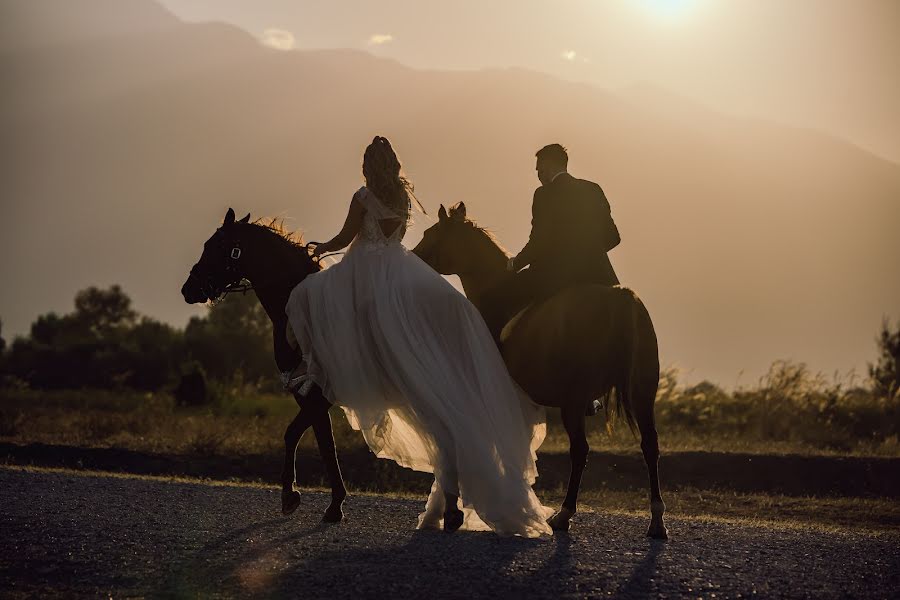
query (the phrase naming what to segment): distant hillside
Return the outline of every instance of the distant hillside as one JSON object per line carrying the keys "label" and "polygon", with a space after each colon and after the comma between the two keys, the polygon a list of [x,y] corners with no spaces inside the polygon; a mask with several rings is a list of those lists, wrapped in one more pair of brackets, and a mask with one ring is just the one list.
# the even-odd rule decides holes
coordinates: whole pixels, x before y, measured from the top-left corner
{"label": "distant hillside", "polygon": [[75,290],[90,284],[121,283],[142,311],[178,323],[197,310],[184,305],[177,290],[227,206],[258,216],[280,214],[318,240],[338,230],[350,196],[359,184],[362,150],[375,133],[391,137],[425,207],[434,215],[438,204],[466,200],[471,214],[516,252],[527,239],[535,178],[532,154],[543,144],[559,140],[571,149],[570,171],[604,186],[624,241],[611,255],[621,279],[644,297],[657,324],[664,361],[693,369],[690,378],[711,377],[728,386],[743,368],[754,378],[775,358],[793,357],[825,370],[861,367],[874,353],[874,336],[883,314],[900,315],[900,168],[848,144],[814,132],[729,117],[647,87],[615,93],[522,70],[443,72],[415,70],[356,51],[281,52],[263,47],[243,31],[221,24],[184,24],[149,0],[87,0],[72,4],[3,0],[0,51],[2,86],[0,186],[3,208],[0,263],[7,289],[0,300],[0,316],[10,332],[22,332],[39,312],[67,309]]}

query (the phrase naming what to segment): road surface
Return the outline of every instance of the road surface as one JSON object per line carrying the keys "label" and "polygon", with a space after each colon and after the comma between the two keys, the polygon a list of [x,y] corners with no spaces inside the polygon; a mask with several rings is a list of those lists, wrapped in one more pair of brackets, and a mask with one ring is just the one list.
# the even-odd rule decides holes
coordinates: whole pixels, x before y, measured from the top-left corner
{"label": "road surface", "polygon": [[155,597],[446,598],[513,597],[546,598],[691,596],[704,598],[749,596],[828,597],[891,597],[900,587],[900,531],[877,535],[680,519],[670,514],[668,543],[644,539],[644,517],[579,513],[570,533],[543,540],[500,538],[491,533],[415,532],[413,526],[424,501],[365,495],[350,496],[346,504],[347,521],[336,526],[318,523],[328,499],[325,493],[305,492],[303,506],[290,518],[280,516],[278,489],[261,486],[231,485],[0,467],[0,595],[7,597]]}

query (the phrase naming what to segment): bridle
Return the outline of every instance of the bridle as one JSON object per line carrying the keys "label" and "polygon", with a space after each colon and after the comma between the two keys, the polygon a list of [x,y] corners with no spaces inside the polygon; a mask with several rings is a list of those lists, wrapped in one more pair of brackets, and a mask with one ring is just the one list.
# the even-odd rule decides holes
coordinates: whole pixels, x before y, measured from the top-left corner
{"label": "bridle", "polygon": [[191,268],[188,279],[194,279],[198,284],[201,292],[214,304],[218,303],[231,293],[248,291],[253,289],[252,284],[240,275],[240,260],[244,252],[237,240],[231,244],[223,244],[226,248],[230,245],[231,249],[228,253],[223,269],[226,278],[230,281],[222,286],[216,282],[216,277],[211,273],[201,274],[197,263]]}
{"label": "bridle", "polygon": [[[221,244],[225,249],[230,247],[223,269],[226,278],[229,282],[220,287],[212,274],[208,273],[205,276],[199,273],[198,263],[191,268],[188,279],[193,279],[198,282],[201,291],[210,301],[214,305],[222,301],[227,295],[239,292],[244,293],[285,283],[285,278],[280,277],[268,282],[252,283],[241,275],[241,262],[244,252],[238,240],[234,240],[230,243]],[[341,251],[324,254],[311,258],[321,270],[320,260],[324,258],[345,253]],[[308,255],[312,247],[320,244],[316,242],[310,242],[304,246]]]}

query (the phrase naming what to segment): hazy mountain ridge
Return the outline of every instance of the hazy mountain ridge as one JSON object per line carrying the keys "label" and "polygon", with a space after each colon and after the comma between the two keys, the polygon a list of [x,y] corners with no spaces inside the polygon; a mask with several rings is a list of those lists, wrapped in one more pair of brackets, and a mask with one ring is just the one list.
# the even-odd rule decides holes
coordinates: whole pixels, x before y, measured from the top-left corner
{"label": "hazy mountain ridge", "polygon": [[[533,151],[546,142],[559,140],[571,147],[573,173],[600,182],[609,196],[624,242],[611,256],[622,279],[644,296],[658,324],[664,359],[695,367],[699,375],[731,378],[741,367],[756,372],[773,359],[790,355],[822,368],[857,366],[875,352],[871,341],[881,315],[897,309],[900,247],[895,229],[900,219],[900,167],[827,136],[724,116],[690,104],[660,107],[623,95],[522,70],[466,72],[418,71],[355,51],[280,52],[265,48],[239,29],[219,24],[129,27],[127,13],[111,20],[131,32],[127,37],[75,35],[63,46],[21,44],[13,51],[0,44],[0,72],[14,92],[3,101],[3,202],[7,215],[0,232],[13,251],[0,262],[21,296],[3,299],[0,315],[11,331],[22,331],[38,312],[67,307],[75,290],[93,283],[121,282],[144,312],[179,321],[188,313],[176,291],[226,206],[258,215],[284,214],[316,238],[328,237],[339,227],[349,196],[358,184],[362,149],[374,133],[391,136],[426,208],[465,199],[474,218],[493,228],[512,251],[527,239],[533,178]],[[30,226],[49,232],[49,242],[37,244]],[[85,15],[109,1],[78,3]],[[31,3],[3,3],[25,13]],[[133,1],[122,12],[150,3]]]}

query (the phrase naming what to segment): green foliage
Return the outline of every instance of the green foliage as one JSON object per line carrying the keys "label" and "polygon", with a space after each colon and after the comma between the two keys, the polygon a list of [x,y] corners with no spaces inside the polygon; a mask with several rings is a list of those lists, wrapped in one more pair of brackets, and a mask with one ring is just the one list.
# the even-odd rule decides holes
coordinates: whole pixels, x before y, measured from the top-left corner
{"label": "green foliage", "polygon": [[105,290],[92,286],[77,293],[74,300],[75,308],[72,318],[77,325],[97,338],[104,338],[113,336],[122,331],[133,327],[138,315],[131,307],[131,300],[118,285],[114,285]]}
{"label": "green foliage", "polygon": [[[222,391],[226,396],[202,407],[179,407],[170,394],[125,390],[36,390],[30,389],[0,390],[0,438],[18,443],[42,443],[86,447],[117,447],[149,452],[188,454],[213,454],[234,456],[249,453],[277,455],[282,447],[285,426],[297,412],[297,405],[288,394],[271,395],[243,389],[229,388]],[[307,436],[304,443],[307,448],[315,443],[313,436]],[[357,433],[352,439],[356,444],[363,442]]]}
{"label": "green foliage", "polygon": [[184,331],[184,341],[189,356],[201,364],[210,378],[225,381],[236,379],[248,381],[274,391],[277,387],[276,370],[272,356],[273,348],[271,322],[253,293],[230,295],[210,308],[208,314],[203,318],[195,317],[190,320]]}
{"label": "green foliage", "polygon": [[182,366],[182,372],[178,384],[172,393],[178,406],[197,406],[206,404],[210,398],[209,394],[206,374],[201,364],[195,360],[191,360]]}
{"label": "green foliage", "polygon": [[[267,315],[253,294],[232,295],[210,308],[206,317],[193,317],[184,331],[148,317],[138,315],[132,308],[130,299],[118,285],[106,289],[88,288],[76,294],[73,312],[61,316],[54,313],[40,315],[32,325],[29,337],[17,338],[3,357],[1,368],[4,381],[17,380],[37,389],[75,389],[82,388],[156,390],[173,389],[179,386],[188,366],[193,365],[203,371],[203,388],[207,377],[224,381],[249,381],[259,389],[280,390],[272,357],[271,327]],[[195,385],[192,401],[211,398],[204,391],[198,396]]]}
{"label": "green foliage", "polygon": [[[808,448],[841,452],[863,450],[880,453],[880,448],[889,453],[896,447],[900,430],[900,397],[892,399],[877,396],[866,389],[848,386],[843,381],[829,381],[820,375],[812,373],[805,364],[778,360],[757,387],[741,389],[729,393],[707,381],[684,389],[662,387],[656,406],[658,427],[663,437],[676,438],[680,435],[697,435],[762,443],[787,443]],[[662,381],[676,379],[670,371]]]}
{"label": "green foliage", "polygon": [[900,320],[897,324],[896,330],[892,330],[889,320],[885,319],[882,324],[882,328],[877,339],[879,354],[878,361],[874,364],[869,363],[869,374],[872,380],[874,389],[877,394],[888,397],[894,397],[900,394]]}

